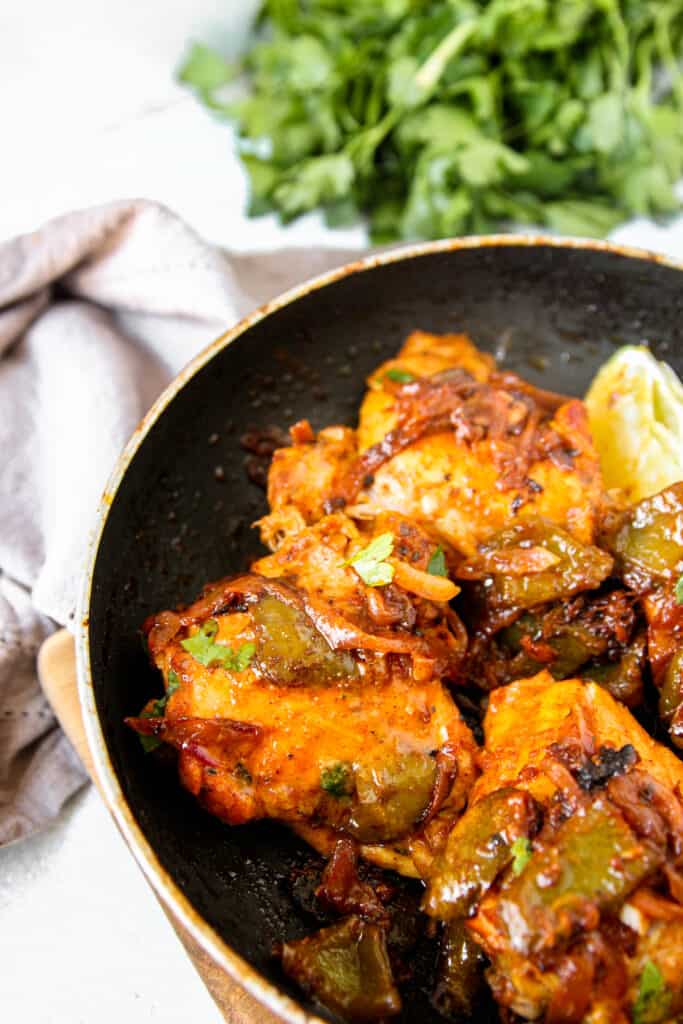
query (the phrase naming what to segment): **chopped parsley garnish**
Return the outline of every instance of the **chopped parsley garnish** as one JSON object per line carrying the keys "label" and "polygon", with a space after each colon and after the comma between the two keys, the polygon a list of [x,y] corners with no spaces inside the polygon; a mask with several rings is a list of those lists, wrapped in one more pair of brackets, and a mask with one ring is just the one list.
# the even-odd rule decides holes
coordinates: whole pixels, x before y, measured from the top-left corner
{"label": "chopped parsley garnish", "polygon": [[324,768],[321,773],[321,788],[332,796],[338,798],[351,794],[351,775],[350,766],[342,762],[338,762]]}
{"label": "chopped parsley garnish", "polygon": [[255,644],[252,642],[246,642],[240,646],[238,650],[234,654],[234,658],[232,663],[229,667],[234,671],[240,672],[245,670],[249,665],[255,653]]}
{"label": "chopped parsley garnish", "polygon": [[678,580],[675,586],[675,598],[678,605],[683,605],[683,575],[681,575]]}
{"label": "chopped parsley garnish", "polygon": [[345,563],[352,566],[366,585],[375,587],[385,585],[391,582],[394,576],[394,569],[386,560],[393,552],[394,539],[392,534],[388,532],[376,537],[364,548]]}
{"label": "chopped parsley garnish", "polygon": [[[143,718],[151,718],[162,717],[165,713],[168,700],[173,693],[180,687],[180,680],[176,672],[171,668],[168,673],[167,686],[166,694],[160,698],[154,701],[150,707],[140,715]],[[162,741],[159,737],[139,734],[139,739],[145,752],[150,752],[156,749],[161,745]]]}
{"label": "chopped parsley garnish", "polygon": [[428,573],[436,576],[447,577],[448,573],[443,548],[439,545],[430,558],[427,568]]}
{"label": "chopped parsley garnish", "polygon": [[409,371],[403,370],[399,368],[391,368],[384,373],[385,378],[397,383],[409,383],[414,381],[417,379],[415,375]]}
{"label": "chopped parsley garnish", "polygon": [[255,653],[255,645],[252,641],[242,645],[236,650],[214,642],[218,629],[218,624],[215,619],[210,619],[205,622],[197,633],[181,642],[181,646],[201,664],[207,666],[217,663],[228,671],[241,672],[248,666]]}
{"label": "chopped parsley garnish", "polygon": [[180,680],[176,672],[171,668],[168,673],[168,680],[166,694],[166,701],[180,686]]}
{"label": "chopped parsley garnish", "polygon": [[659,968],[651,961],[647,961],[640,976],[637,996],[632,1013],[632,1024],[655,1024],[666,1019],[671,1001],[671,993],[665,984],[663,976]]}
{"label": "chopped parsley garnish", "polygon": [[512,870],[515,876],[521,874],[532,856],[532,849],[531,844],[528,838],[520,836],[513,843],[510,849],[513,855]]}

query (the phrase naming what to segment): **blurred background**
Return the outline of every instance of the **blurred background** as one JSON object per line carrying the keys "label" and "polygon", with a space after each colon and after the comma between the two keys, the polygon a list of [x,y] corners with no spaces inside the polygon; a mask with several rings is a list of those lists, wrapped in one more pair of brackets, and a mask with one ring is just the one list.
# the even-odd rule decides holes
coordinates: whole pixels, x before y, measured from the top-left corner
{"label": "blurred background", "polygon": [[330,232],[316,214],[283,230],[275,218],[246,219],[247,182],[234,148],[231,128],[202,107],[190,90],[176,82],[175,74],[193,39],[209,42],[229,57],[242,51],[258,5],[256,0],[150,0],[141,3],[111,3],[106,0],[64,0],[58,5],[39,0],[0,3],[0,119],[3,127],[0,218],[0,238],[31,230],[53,215],[116,198],[151,197],[171,207],[208,239],[239,250],[318,242],[341,246],[363,242],[362,228]]}

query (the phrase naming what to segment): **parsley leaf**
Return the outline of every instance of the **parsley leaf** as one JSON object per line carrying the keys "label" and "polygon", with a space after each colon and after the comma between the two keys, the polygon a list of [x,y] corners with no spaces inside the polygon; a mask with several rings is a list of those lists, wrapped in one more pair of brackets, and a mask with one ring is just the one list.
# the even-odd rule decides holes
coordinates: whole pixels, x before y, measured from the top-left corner
{"label": "parsley leaf", "polygon": [[391,554],[393,550],[394,539],[392,533],[388,532],[377,536],[364,548],[345,563],[345,565],[351,565],[366,585],[375,587],[385,585],[391,582],[394,576],[394,568],[385,561]]}
{"label": "parsley leaf", "polygon": [[222,644],[213,643],[218,630],[218,622],[214,619],[210,619],[205,622],[197,633],[181,642],[181,646],[201,664],[207,666],[217,664],[229,671],[241,672],[248,666],[255,653],[255,644],[251,642],[244,643],[237,651]]}
{"label": "parsley leaf", "polygon": [[383,375],[390,380],[399,383],[409,383],[414,381],[418,378],[412,373],[398,368],[391,368]]}
{"label": "parsley leaf", "polygon": [[239,71],[238,67],[228,62],[214,50],[200,43],[194,43],[184,63],[178,72],[178,79],[182,82],[195,88],[202,99],[208,106],[220,106],[213,99],[213,94],[220,88],[235,78]]}
{"label": "parsley leaf", "polygon": [[227,106],[220,94],[236,69],[208,47],[194,45],[179,75],[207,105],[233,118],[237,129],[237,145],[251,180],[250,215],[278,212],[284,222],[319,207],[330,223],[346,223],[358,213],[367,215],[375,240],[471,234],[526,224],[543,225],[564,233],[603,235],[632,215],[664,216],[681,207],[674,186],[683,173],[683,25],[679,0],[619,3],[614,0],[575,0],[565,4],[536,0],[497,0],[483,4],[466,0],[348,0],[264,0],[244,65],[245,85],[241,99]]}
{"label": "parsley leaf", "polygon": [[520,836],[513,843],[510,848],[513,855],[512,870],[515,876],[521,874],[532,856],[532,849],[531,844],[528,838]]}
{"label": "parsley leaf", "polygon": [[681,575],[678,580],[675,586],[675,597],[676,603],[680,605],[683,604],[683,575]]}
{"label": "parsley leaf", "polygon": [[[162,741],[159,737],[152,735],[146,735],[139,733],[138,737],[144,751],[147,753],[151,752],[161,746]],[[141,718],[147,718],[160,717],[164,714],[166,703],[165,697],[154,702],[150,708],[141,713]]]}
{"label": "parsley leaf", "polygon": [[636,1001],[633,1007],[632,1016],[632,1024],[655,1024],[666,1019],[671,999],[671,993],[666,986],[660,969],[651,961],[646,961],[640,978]]}
{"label": "parsley leaf", "polygon": [[[154,701],[148,710],[142,712],[141,717],[145,718],[162,717],[165,713],[169,697],[180,687],[180,680],[176,672],[171,668],[168,673],[167,686],[166,693],[160,698]],[[150,752],[156,749],[161,745],[162,741],[159,737],[138,734],[140,742],[145,752]]]}
{"label": "parsley leaf", "polygon": [[321,773],[321,788],[335,798],[340,798],[350,794],[352,790],[352,785],[351,770],[349,765],[341,762],[324,767]]}
{"label": "parsley leaf", "polygon": [[428,573],[436,576],[447,577],[448,573],[443,549],[441,545],[439,545],[430,558],[427,568]]}

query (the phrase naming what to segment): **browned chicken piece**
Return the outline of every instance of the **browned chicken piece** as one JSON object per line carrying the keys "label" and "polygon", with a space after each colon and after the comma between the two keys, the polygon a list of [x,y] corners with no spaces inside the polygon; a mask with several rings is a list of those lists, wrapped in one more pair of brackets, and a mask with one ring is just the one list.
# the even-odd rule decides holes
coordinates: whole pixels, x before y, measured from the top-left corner
{"label": "browned chicken piece", "polygon": [[467,930],[490,958],[488,981],[499,1004],[523,1018],[554,1024],[628,1024],[632,1020],[659,1022],[674,1019],[683,1009],[683,978],[680,942],[683,922],[683,764],[645,732],[626,709],[595,684],[575,679],[554,683],[547,672],[493,692],[485,721],[486,744],[480,767],[484,770],[474,787],[466,814],[459,820],[434,864],[425,900],[428,913],[454,921],[466,919]]}
{"label": "browned chicken piece", "polygon": [[313,523],[335,508],[329,504],[329,498],[340,486],[345,474],[354,464],[357,458],[357,443],[355,431],[348,427],[334,426],[321,430],[316,437],[305,420],[290,430],[294,445],[274,451],[268,477],[268,500],[271,511],[261,522],[261,538],[273,550],[284,536],[291,536],[305,525]]}
{"label": "browned chicken piece", "polygon": [[358,433],[361,462],[366,471],[354,500],[358,506],[396,508],[415,519],[433,523],[440,536],[467,555],[474,554],[479,542],[509,524],[531,517],[543,517],[567,529],[580,541],[590,542],[594,536],[596,512],[603,492],[598,459],[591,440],[583,403],[538,392],[511,374],[493,372],[484,380],[473,378],[461,362],[453,362],[450,369],[433,376],[419,376],[413,381],[397,382],[384,375],[374,375],[360,413]]}
{"label": "browned chicken piece", "polygon": [[[269,500],[276,516],[286,522],[293,506],[308,523],[322,512],[345,507],[353,517],[372,517],[381,509],[393,509],[430,526],[441,539],[467,555],[474,554],[479,542],[508,525],[532,517],[542,517],[563,527],[583,543],[592,541],[603,490],[597,454],[590,439],[584,403],[538,390],[511,373],[496,372],[491,357],[478,351],[464,335],[438,336],[415,332],[396,357],[373,373],[360,413],[356,456],[352,454],[353,434],[344,432],[344,452],[338,456],[327,436],[301,442],[275,453],[269,479]],[[277,524],[265,519],[263,536],[269,543],[278,533]]]}
{"label": "browned chicken piece", "polygon": [[[212,812],[233,825],[266,816],[296,827],[320,849],[327,849],[339,831],[362,843],[365,856],[409,874],[416,873],[407,843],[414,832],[442,834],[464,803],[475,772],[475,743],[440,677],[457,674],[466,644],[461,625],[446,602],[458,590],[449,579],[425,571],[436,544],[419,528],[396,515],[377,520],[374,533],[362,532],[344,515],[329,516],[282,545],[276,553],[255,563],[250,574],[215,583],[189,608],[155,615],[145,625],[150,654],[164,677],[168,699],[164,715],[155,714],[154,702],[132,724],[140,732],[176,746],[181,781]],[[393,577],[382,586],[368,586],[362,577],[373,571]]]}

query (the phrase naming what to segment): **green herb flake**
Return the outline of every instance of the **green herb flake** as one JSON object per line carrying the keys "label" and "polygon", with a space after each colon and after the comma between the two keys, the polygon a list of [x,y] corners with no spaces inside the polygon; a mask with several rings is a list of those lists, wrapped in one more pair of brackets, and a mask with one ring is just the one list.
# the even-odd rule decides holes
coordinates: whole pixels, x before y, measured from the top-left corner
{"label": "green herb flake", "polygon": [[510,849],[513,856],[512,867],[513,874],[516,876],[520,875],[531,858],[532,854],[532,849],[531,844],[528,838],[520,836],[513,843]]}
{"label": "green herb flake", "polygon": [[375,538],[364,548],[345,563],[345,565],[351,565],[366,585],[374,587],[386,585],[391,582],[394,576],[394,568],[385,561],[391,554],[393,550],[394,539],[392,533],[388,532],[379,535]]}
{"label": "green herb flake", "polygon": [[[150,707],[142,712],[140,717],[145,718],[153,718],[162,717],[165,712],[168,697],[166,695],[154,701]],[[138,734],[139,740],[145,752],[149,753],[161,746],[162,741],[159,737],[151,735]]]}
{"label": "green herb flake", "polygon": [[181,646],[197,660],[201,665],[210,666],[216,664],[229,671],[238,672],[244,671],[250,663],[255,653],[255,645],[252,641],[242,645],[236,650],[214,642],[214,638],[218,631],[218,624],[214,618],[205,622],[197,633],[181,642]]}
{"label": "green herb flake", "polygon": [[662,973],[655,963],[647,960],[640,977],[637,997],[633,1007],[632,1016],[632,1024],[656,1024],[667,1019],[671,996],[671,992],[666,986]]}
{"label": "green herb flake", "polygon": [[[149,753],[161,746],[162,741],[159,737],[150,735],[138,734],[138,738],[145,753]],[[143,714],[142,717],[153,717],[149,714]]]}
{"label": "green herb flake", "polygon": [[430,558],[427,568],[428,573],[436,576],[447,577],[448,575],[448,570],[446,564],[445,555],[442,546],[439,545]]}
{"label": "green herb flake", "polygon": [[683,605],[683,575],[681,575],[678,580],[675,586],[675,599],[677,604]]}
{"label": "green herb flake", "polygon": [[321,773],[321,788],[330,795],[336,798],[341,798],[350,795],[352,790],[351,783],[352,782],[350,766],[341,762],[324,767]]}
{"label": "green herb flake", "polygon": [[391,368],[385,372],[384,377],[392,381],[400,384],[414,382],[417,378],[413,373],[399,368]]}
{"label": "green herb flake", "polygon": [[255,653],[256,648],[254,642],[246,642],[239,647],[234,657],[234,663],[232,667],[235,672],[243,672],[249,665]]}
{"label": "green herb flake", "polygon": [[[143,711],[140,717],[145,718],[154,718],[163,717],[166,711],[168,700],[181,684],[180,678],[174,670],[170,669],[168,673],[166,693],[161,697],[155,700],[148,709]],[[150,752],[156,749],[162,744],[162,740],[158,737],[138,734],[138,737],[145,752]]]}

